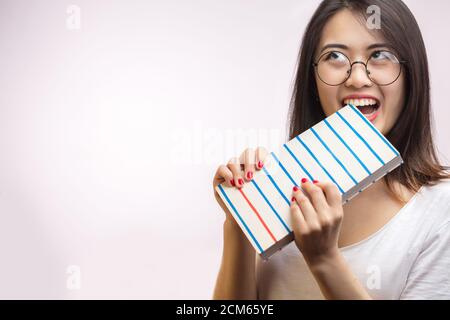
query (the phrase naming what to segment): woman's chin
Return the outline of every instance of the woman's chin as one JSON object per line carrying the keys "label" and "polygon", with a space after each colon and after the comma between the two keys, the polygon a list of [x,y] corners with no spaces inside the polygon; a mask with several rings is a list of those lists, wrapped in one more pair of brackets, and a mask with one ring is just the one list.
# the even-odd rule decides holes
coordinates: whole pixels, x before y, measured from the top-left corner
{"label": "woman's chin", "polygon": [[381,134],[386,135],[387,131],[386,133],[385,127],[382,122],[381,119],[376,119],[373,121],[371,121],[372,123],[378,131],[380,131]]}

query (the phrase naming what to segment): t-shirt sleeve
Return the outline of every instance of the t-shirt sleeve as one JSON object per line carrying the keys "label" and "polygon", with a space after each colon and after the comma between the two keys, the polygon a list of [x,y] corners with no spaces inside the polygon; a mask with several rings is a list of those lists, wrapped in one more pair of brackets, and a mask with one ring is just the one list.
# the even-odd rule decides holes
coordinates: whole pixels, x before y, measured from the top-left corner
{"label": "t-shirt sleeve", "polygon": [[421,299],[425,300],[438,299],[450,299],[450,221],[447,221],[430,237],[413,265],[408,276],[405,288],[400,296],[400,299]]}

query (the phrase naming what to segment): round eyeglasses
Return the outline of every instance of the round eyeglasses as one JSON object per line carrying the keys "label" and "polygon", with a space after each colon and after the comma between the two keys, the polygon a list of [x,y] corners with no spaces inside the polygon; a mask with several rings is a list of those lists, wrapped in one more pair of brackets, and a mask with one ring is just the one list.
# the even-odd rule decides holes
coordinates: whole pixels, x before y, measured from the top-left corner
{"label": "round eyeglasses", "polygon": [[399,60],[394,53],[386,50],[380,50],[372,53],[365,63],[362,61],[355,61],[351,63],[349,58],[343,53],[339,51],[330,51],[323,53],[313,65],[320,80],[326,84],[332,86],[336,86],[342,84],[348,80],[351,75],[353,65],[357,64],[361,64],[365,66],[366,73],[369,79],[374,83],[381,86],[390,85],[398,79],[402,70],[402,65],[408,61]]}

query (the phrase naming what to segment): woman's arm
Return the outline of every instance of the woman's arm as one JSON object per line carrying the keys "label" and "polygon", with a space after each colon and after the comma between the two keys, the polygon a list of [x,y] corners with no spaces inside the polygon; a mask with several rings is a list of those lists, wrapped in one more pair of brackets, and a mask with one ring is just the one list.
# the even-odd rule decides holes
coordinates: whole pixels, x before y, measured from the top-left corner
{"label": "woman's arm", "polygon": [[225,300],[226,299],[244,299],[253,300],[257,299],[256,284],[255,259],[256,252],[236,222],[226,219],[224,223],[224,236],[223,253],[221,265],[214,289],[213,299]]}
{"label": "woman's arm", "polygon": [[[226,214],[226,218],[223,228],[224,234],[223,253],[221,265],[214,290],[213,299],[246,299],[250,300],[257,299],[256,276],[256,252],[252,245],[245,235],[216,191],[215,190],[214,194],[217,201]],[[248,148],[242,153],[239,158],[232,158],[226,166],[220,166],[217,171],[213,181],[214,190],[218,184],[224,183],[229,187],[243,188],[244,180],[248,182],[252,180],[254,172],[261,170],[263,168],[265,158],[269,153],[264,147],[259,147],[255,150]]]}
{"label": "woman's arm", "polygon": [[354,275],[345,259],[339,251],[338,251],[311,264],[308,265],[320,288],[322,293],[326,299],[353,300],[368,300],[372,299],[360,282]]}
{"label": "woman's arm", "polygon": [[312,183],[303,178],[302,186],[304,194],[299,187],[294,187],[291,209],[292,221],[296,245],[302,253],[309,268],[316,280],[323,294],[326,299],[372,299],[368,293],[352,272],[338,248],[338,241],[343,215],[343,211],[341,195],[336,186],[330,182],[316,182]]}

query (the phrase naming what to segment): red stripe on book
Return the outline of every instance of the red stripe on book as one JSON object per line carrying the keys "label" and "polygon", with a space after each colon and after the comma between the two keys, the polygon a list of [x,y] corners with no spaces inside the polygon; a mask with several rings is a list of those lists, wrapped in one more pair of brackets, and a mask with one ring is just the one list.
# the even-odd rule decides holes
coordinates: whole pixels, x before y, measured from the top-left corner
{"label": "red stripe on book", "polygon": [[274,242],[278,241],[276,239],[264,221],[256,209],[249,200],[245,194],[242,190],[243,189],[238,189],[247,202],[250,206],[254,212],[257,216],[258,218],[273,240]]}

